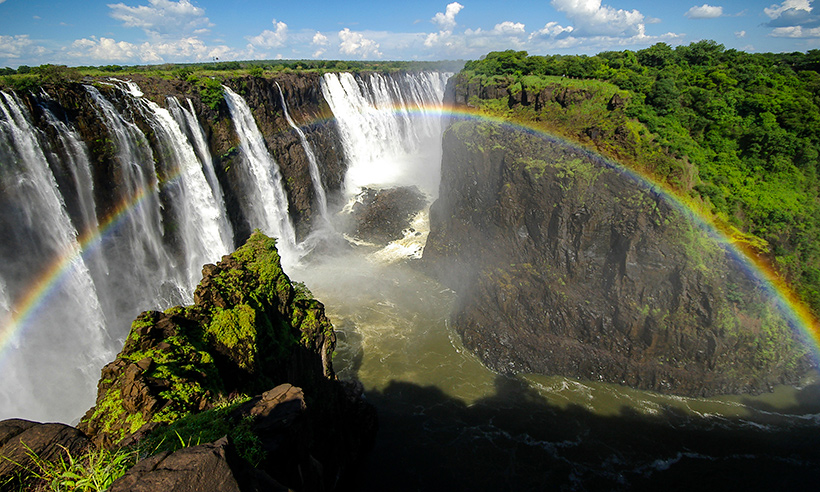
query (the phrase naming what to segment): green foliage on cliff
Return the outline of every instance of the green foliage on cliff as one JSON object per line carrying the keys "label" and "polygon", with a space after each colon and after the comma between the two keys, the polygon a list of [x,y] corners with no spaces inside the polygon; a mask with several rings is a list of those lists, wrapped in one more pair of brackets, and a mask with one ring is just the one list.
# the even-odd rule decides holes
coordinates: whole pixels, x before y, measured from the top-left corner
{"label": "green foliage on cliff", "polygon": [[[492,52],[481,60],[467,62],[457,81],[462,87],[505,88],[493,98],[490,90],[467,101],[489,112],[537,125],[595,145],[599,151],[671,185],[681,197],[706,210],[740,241],[749,243],[769,257],[816,313],[820,313],[820,212],[818,173],[820,158],[820,50],[787,54],[752,54],[724,48],[711,40],[673,48],[663,43],[638,51],[604,52],[594,56],[531,56],[521,51]],[[544,91],[544,105],[536,110],[531,100]]]}
{"label": "green foliage on cliff", "polygon": [[[281,383],[299,344],[325,360],[325,351],[332,352],[335,336],[321,304],[309,296],[307,289],[295,289],[282,269],[274,240],[256,231],[243,246],[216,265],[205,266],[206,273],[195,294],[196,302],[193,306],[169,308],[165,313],[145,312],[135,320],[123,349],[116,360],[104,368],[97,403],[81,422],[81,428],[90,435],[104,434],[110,442],[115,443],[150,422],[172,423],[213,407],[217,401],[236,395],[259,393]],[[311,384],[310,374],[300,384]]]}

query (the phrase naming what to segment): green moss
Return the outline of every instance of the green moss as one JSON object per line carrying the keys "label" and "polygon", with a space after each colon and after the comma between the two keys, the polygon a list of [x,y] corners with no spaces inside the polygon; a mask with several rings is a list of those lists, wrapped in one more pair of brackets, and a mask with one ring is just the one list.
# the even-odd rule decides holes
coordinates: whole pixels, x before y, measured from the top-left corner
{"label": "green moss", "polygon": [[223,310],[217,310],[206,330],[208,342],[216,346],[221,345],[228,349],[235,356],[234,360],[241,369],[252,370],[256,365],[256,359],[255,348],[258,337],[257,326],[257,310],[246,304],[241,304],[231,309]]}

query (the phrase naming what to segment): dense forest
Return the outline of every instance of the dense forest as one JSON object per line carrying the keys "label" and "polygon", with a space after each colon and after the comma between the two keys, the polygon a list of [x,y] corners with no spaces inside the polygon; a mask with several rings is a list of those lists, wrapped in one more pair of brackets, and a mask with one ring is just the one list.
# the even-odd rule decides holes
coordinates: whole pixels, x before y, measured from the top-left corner
{"label": "dense forest", "polygon": [[[595,92],[608,92],[611,110],[614,100],[623,105],[620,121],[613,121],[615,111],[601,112],[594,123],[595,131],[611,132],[606,153],[638,168],[691,202],[697,202],[723,228],[764,256],[783,274],[813,311],[820,314],[820,202],[818,198],[818,173],[820,144],[820,50],[789,54],[749,53],[733,50],[709,40],[673,48],[663,42],[639,51],[604,52],[594,56],[530,56],[522,51],[493,52],[480,60],[467,62],[458,82],[475,86],[504,85],[509,95],[495,100],[474,98],[470,104],[512,119],[557,129],[547,107],[536,111],[515,93],[533,93],[553,82]],[[589,114],[584,115],[585,122],[576,129],[576,135],[590,134]],[[571,120],[559,123],[572,137]],[[617,138],[624,129],[635,138]],[[557,117],[567,119],[566,110]]]}

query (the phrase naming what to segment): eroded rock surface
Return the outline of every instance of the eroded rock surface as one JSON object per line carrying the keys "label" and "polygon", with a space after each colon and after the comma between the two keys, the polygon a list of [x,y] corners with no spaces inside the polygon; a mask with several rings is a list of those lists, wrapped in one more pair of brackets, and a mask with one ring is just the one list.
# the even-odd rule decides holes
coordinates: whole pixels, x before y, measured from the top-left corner
{"label": "eroded rock surface", "polygon": [[801,343],[795,340],[791,329],[757,285],[745,275],[724,248],[657,193],[587,153],[537,135],[483,123],[460,122],[445,132],[440,198],[431,207],[431,232],[423,257],[429,269],[460,294],[452,322],[467,347],[473,349],[487,365],[499,371],[553,374],[625,384],[635,387],[691,395],[762,391],[777,383],[795,382],[808,366]]}

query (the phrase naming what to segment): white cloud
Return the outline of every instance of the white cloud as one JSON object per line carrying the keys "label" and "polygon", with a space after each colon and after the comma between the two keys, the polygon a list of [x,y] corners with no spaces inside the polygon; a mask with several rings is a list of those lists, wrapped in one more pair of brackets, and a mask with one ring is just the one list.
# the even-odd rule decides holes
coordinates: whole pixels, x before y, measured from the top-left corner
{"label": "white cloud", "polygon": [[120,3],[107,5],[112,11],[109,16],[123,22],[124,27],[137,27],[154,36],[161,36],[184,37],[196,32],[202,33],[204,29],[213,25],[205,15],[204,9],[195,6],[188,0],[180,0],[176,2],[169,0],[149,0],[150,6],[144,5],[133,7]]}
{"label": "white cloud", "polygon": [[436,13],[434,17],[431,19],[433,23],[439,26],[442,31],[451,31],[456,25],[455,16],[465,7],[457,2],[454,2],[447,5],[444,13],[440,12]]}
{"label": "white cloud", "polygon": [[770,34],[771,37],[788,38],[816,38],[820,37],[820,27],[810,28],[805,28],[802,26],[791,26],[785,27],[774,28]]}
{"label": "white cloud", "polygon": [[820,38],[820,13],[815,13],[811,0],[786,0],[779,4],[775,4],[763,10],[765,14],[772,20],[764,25],[773,28],[769,35],[773,37],[788,38]]}
{"label": "white cloud", "polygon": [[741,30],[734,33],[736,37],[740,38],[744,38],[746,35],[747,34],[745,30]]}
{"label": "white cloud", "polygon": [[314,35],[312,40],[312,44],[320,46],[326,46],[330,44],[329,38],[321,33],[317,31]]}
{"label": "white cloud", "polygon": [[93,37],[75,40],[65,53],[70,57],[77,59],[101,62],[130,62],[155,63],[187,61],[203,61],[215,58],[235,58],[240,55],[226,46],[208,46],[196,37],[188,37],[170,41],[146,42],[138,44],[101,37]]}
{"label": "white cloud", "polygon": [[712,6],[704,3],[702,6],[693,6],[684,14],[686,18],[695,19],[707,19],[719,17],[723,15],[723,6]]}
{"label": "white cloud", "polygon": [[560,25],[556,22],[552,21],[547,23],[543,28],[537,31],[533,32],[530,36],[531,39],[537,37],[556,37],[565,33],[571,33],[574,27],[570,26],[565,27]]}
{"label": "white cloud", "polygon": [[551,0],[551,5],[559,11],[563,12],[574,25],[573,35],[577,37],[609,36],[616,37],[626,37],[643,36],[645,32],[644,15],[636,10],[629,11],[621,9],[616,9],[607,5],[602,5],[600,0]]}
{"label": "white cloud", "polygon": [[271,48],[283,46],[288,37],[288,28],[286,23],[280,21],[278,22],[274,18],[272,22],[275,27],[275,30],[265,30],[257,36],[251,36],[246,38],[249,42],[251,47]]}
{"label": "white cloud", "polygon": [[774,4],[769,7],[764,9],[764,13],[772,19],[775,19],[779,17],[788,10],[801,10],[809,12],[812,10],[811,4],[812,0],[784,0],[780,5]]}
{"label": "white cloud", "polygon": [[15,35],[11,36],[5,35],[0,35],[0,58],[13,59],[19,59],[44,53],[45,49],[38,45],[26,35]]}
{"label": "white cloud", "polygon": [[514,36],[522,35],[526,34],[525,27],[524,23],[514,23],[510,21],[505,21],[495,25],[492,32],[497,35]]}
{"label": "white cloud", "polygon": [[364,58],[375,56],[381,58],[382,54],[379,50],[379,44],[371,39],[365,38],[362,33],[351,31],[348,27],[338,33],[340,40],[340,52],[347,55],[355,55]]}

